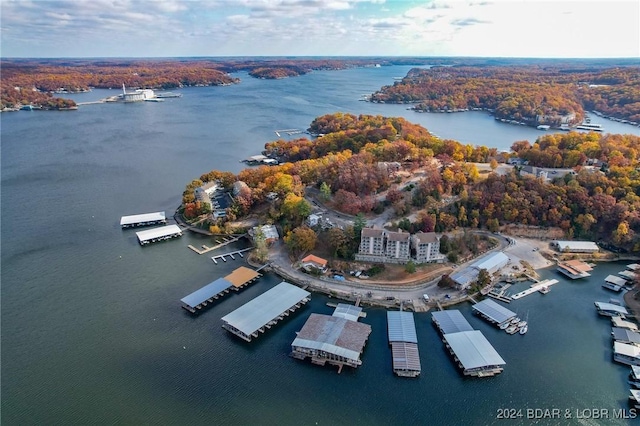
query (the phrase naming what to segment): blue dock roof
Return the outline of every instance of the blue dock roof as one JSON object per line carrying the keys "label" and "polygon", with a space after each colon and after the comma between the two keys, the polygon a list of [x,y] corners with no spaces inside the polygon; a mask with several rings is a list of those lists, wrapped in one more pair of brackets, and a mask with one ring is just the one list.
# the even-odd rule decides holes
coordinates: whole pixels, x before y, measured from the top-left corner
{"label": "blue dock roof", "polygon": [[473,328],[459,310],[447,310],[443,311],[437,311],[432,313],[432,318],[443,334],[462,332],[467,331],[473,331]]}
{"label": "blue dock roof", "polygon": [[182,299],[181,300],[184,304],[192,308],[194,308],[199,305],[216,295],[230,288],[233,284],[229,281],[223,278],[220,278],[190,294]]}

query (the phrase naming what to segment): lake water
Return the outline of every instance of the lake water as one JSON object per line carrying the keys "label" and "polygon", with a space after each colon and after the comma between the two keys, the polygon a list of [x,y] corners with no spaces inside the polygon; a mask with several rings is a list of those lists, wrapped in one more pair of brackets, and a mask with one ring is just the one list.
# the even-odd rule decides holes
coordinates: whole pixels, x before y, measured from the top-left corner
{"label": "lake water", "polygon": [[[627,408],[627,368],[611,362],[610,322],[595,314],[594,300],[607,301],[611,294],[599,286],[605,276],[625,267],[620,264],[600,264],[588,281],[568,282],[549,269],[541,275],[561,280],[548,295],[533,294],[508,306],[530,320],[527,336],[509,336],[472,315],[469,304],[459,307],[473,326],[483,332],[507,363],[504,373],[492,379],[463,378],[445,350],[428,314],[415,315],[423,372],[418,380],[396,378],[391,371],[391,355],[386,339],[386,317],[383,309],[366,309],[372,330],[359,370],[323,368],[288,358],[291,342],[311,312],[330,313],[326,298],[315,294],[310,304],[249,345],[222,330],[220,318],[280,281],[270,273],[245,291],[225,297],[199,316],[192,317],[179,307],[179,299],[241,265],[239,261],[215,265],[208,256],[198,256],[186,246],[210,243],[208,238],[192,235],[142,248],[137,243],[134,230],[121,231],[118,222],[121,215],[164,210],[171,215],[187,182],[212,169],[240,171],[242,158],[259,153],[277,129],[306,128],[315,116],[338,111],[406,117],[442,137],[507,149],[514,140],[534,140],[541,131],[498,123],[485,113],[416,114],[399,105],[361,103],[357,99],[405,74],[410,67],[385,67],[321,72],[286,80],[255,80],[242,73],[240,86],[181,89],[184,97],[160,103],[87,105],[74,112],[21,112],[1,115],[2,319],[2,423],[8,425],[55,424],[363,424],[500,424],[498,409],[549,409],[574,410]],[[116,91],[99,90],[72,96],[78,101],[96,100]],[[604,121],[608,132],[620,125],[622,133],[638,134],[638,128]],[[559,420],[547,419],[538,424],[557,424]],[[529,423],[524,417],[510,424]],[[584,418],[582,424],[602,423]]]}

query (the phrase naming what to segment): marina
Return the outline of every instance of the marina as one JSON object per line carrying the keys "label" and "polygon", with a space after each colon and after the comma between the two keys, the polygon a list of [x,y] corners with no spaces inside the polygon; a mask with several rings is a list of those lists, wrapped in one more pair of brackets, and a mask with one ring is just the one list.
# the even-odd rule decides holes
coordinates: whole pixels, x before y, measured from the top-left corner
{"label": "marina", "polygon": [[248,342],[260,335],[294,312],[309,301],[311,293],[286,282],[281,283],[221,318],[224,329]]}
{"label": "marina", "polygon": [[417,335],[415,327],[414,315],[412,312],[400,311],[387,311],[388,337],[392,352],[392,356],[393,370],[396,375],[403,377],[416,377],[420,375],[421,369],[420,358],[417,343]]}
{"label": "marina", "polygon": [[237,291],[255,281],[261,276],[258,272],[246,267],[239,267],[230,274],[224,277],[218,279],[196,291],[181,299],[182,307],[191,313],[195,313],[227,293],[231,290]]}
{"label": "marina", "polygon": [[158,212],[125,216],[121,216],[120,224],[123,229],[131,227],[137,227],[154,225],[161,224],[166,224],[166,219],[165,212],[161,211],[163,212]]}
{"label": "marina", "polygon": [[327,363],[338,367],[339,374],[344,366],[356,368],[362,364],[361,355],[372,330],[370,325],[357,322],[362,309],[353,305],[339,304],[331,315],[312,313],[309,317],[300,331],[296,333],[296,337],[291,344],[291,357],[301,360],[309,358],[314,365],[325,366]]}
{"label": "marina", "polygon": [[141,231],[136,232],[137,237],[139,241],[140,245],[144,245],[155,242],[167,240],[178,237],[182,237],[182,230],[176,225],[167,225],[167,226]]}

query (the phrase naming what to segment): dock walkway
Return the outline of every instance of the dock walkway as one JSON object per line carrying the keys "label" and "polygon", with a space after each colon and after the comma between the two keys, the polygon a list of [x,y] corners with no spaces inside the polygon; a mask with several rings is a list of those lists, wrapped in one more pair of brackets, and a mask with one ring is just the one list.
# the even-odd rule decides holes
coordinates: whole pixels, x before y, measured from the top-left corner
{"label": "dock walkway", "polygon": [[188,249],[189,248],[194,251],[198,254],[201,255],[220,248],[237,241],[241,238],[247,234],[243,234],[232,238],[223,237],[223,242],[216,240],[218,244],[212,247],[209,247],[205,245],[202,245],[202,250],[197,248],[192,245],[188,245]]}
{"label": "dock walkway", "polygon": [[244,257],[242,253],[251,250],[255,247],[250,247],[243,249],[234,251],[214,256],[211,258],[214,263],[218,265],[218,263],[217,259],[221,259],[225,262],[227,261],[226,257],[230,257],[232,260],[236,260],[234,255],[239,255],[240,257]]}
{"label": "dock walkway", "polygon": [[558,283],[560,281],[553,279],[549,279],[542,281],[532,285],[530,288],[510,296],[512,299],[516,300],[538,291],[545,287],[550,287],[550,286]]}

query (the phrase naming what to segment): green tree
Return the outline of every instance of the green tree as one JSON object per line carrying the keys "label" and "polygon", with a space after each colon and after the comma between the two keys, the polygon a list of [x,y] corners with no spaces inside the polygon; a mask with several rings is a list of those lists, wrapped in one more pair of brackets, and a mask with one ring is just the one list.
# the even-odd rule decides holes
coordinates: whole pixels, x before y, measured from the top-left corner
{"label": "green tree", "polygon": [[411,260],[405,265],[405,271],[410,274],[412,274],[416,272],[416,267],[415,263]]}
{"label": "green tree", "polygon": [[256,258],[259,262],[264,263],[268,260],[268,249],[265,237],[262,231],[258,230],[254,236],[254,245],[255,247],[254,254]]}
{"label": "green tree", "polygon": [[487,269],[482,268],[484,269],[480,269],[477,280],[477,283],[480,288],[482,288],[491,283],[491,277]]}
{"label": "green tree", "polygon": [[359,243],[359,241],[360,241],[362,229],[366,227],[366,220],[365,216],[361,213],[358,213],[355,218],[353,227],[354,229],[355,237]]}
{"label": "green tree", "polygon": [[329,200],[331,196],[331,189],[329,185],[325,182],[322,182],[321,186],[320,187],[320,198],[325,202]]}

